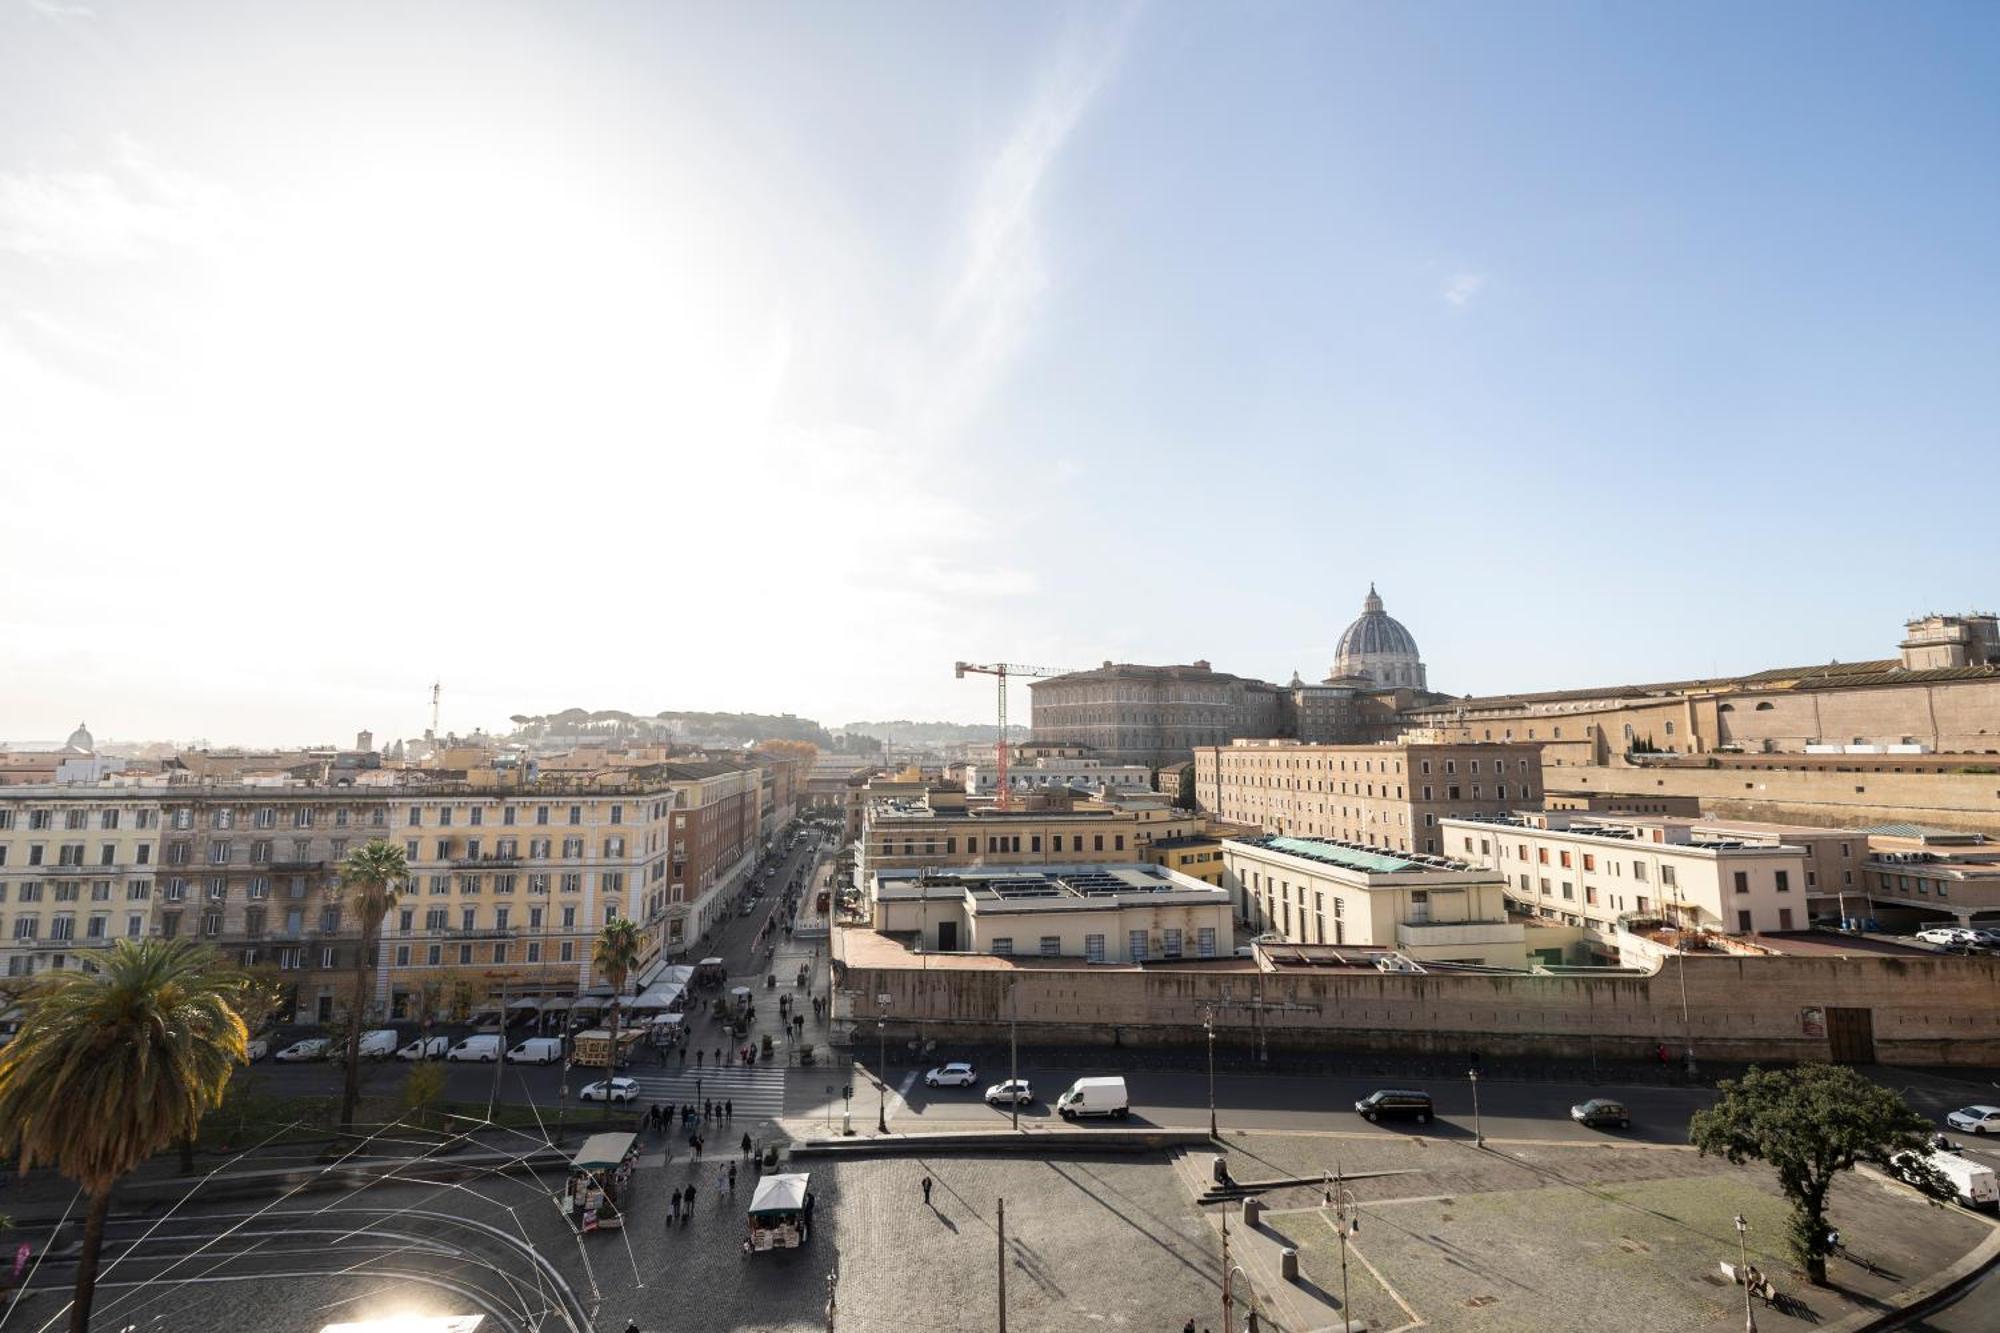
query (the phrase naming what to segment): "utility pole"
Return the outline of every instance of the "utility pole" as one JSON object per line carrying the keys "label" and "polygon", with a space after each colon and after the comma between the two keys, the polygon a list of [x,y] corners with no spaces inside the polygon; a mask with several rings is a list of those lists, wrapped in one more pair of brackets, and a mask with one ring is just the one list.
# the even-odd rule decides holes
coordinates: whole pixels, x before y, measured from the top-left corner
{"label": "utility pole", "polygon": [[1212,1139],[1219,1137],[1216,1106],[1214,1064],[1214,1047],[1215,1039],[1213,1006],[1204,1008],[1203,1021],[1207,1039],[1208,1084],[1210,1120],[1210,1135]]}
{"label": "utility pole", "polygon": [[1006,1287],[1007,1265],[1004,1198],[999,1198],[997,1206],[998,1264],[998,1333],[1007,1333],[1007,1306]]}
{"label": "utility pole", "polygon": [[889,1006],[885,998],[879,996],[881,1012],[878,1021],[878,1067],[877,1071],[878,1093],[878,1133],[886,1134],[886,1018]]}
{"label": "utility pole", "polygon": [[[1017,1053],[1018,981],[1010,985],[1010,1065],[1009,1084],[1012,1115],[1012,1131],[1019,1132],[1020,1090],[1018,1084]],[[1004,1303],[1002,1326],[1004,1332]]]}
{"label": "utility pole", "polygon": [[1232,1268],[1229,1251],[1229,1237],[1228,1212],[1226,1208],[1221,1213],[1222,1265],[1221,1299],[1222,1305],[1222,1317],[1221,1326],[1225,1333],[1233,1331],[1232,1314]]}

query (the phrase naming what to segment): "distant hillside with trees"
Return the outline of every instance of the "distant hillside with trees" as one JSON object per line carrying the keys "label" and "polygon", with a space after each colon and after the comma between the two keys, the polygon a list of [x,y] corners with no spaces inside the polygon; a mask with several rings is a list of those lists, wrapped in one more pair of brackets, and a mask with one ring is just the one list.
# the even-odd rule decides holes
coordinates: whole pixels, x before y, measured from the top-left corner
{"label": "distant hillside with trees", "polygon": [[[894,721],[851,722],[838,729],[849,735],[864,735],[877,740],[886,740],[900,746],[936,747],[968,743],[992,742],[996,728],[990,723],[919,722],[906,719]],[[1030,728],[1011,724],[1007,732],[1011,741],[1025,741],[1030,733]]]}
{"label": "distant hillside with trees", "polygon": [[739,745],[769,740],[799,741],[824,749],[831,748],[833,738],[817,721],[792,715],[668,710],[649,715],[635,714],[616,709],[594,710],[571,708],[545,715],[514,714],[509,720],[516,730],[510,739],[526,742],[555,739],[674,742],[690,744]]}

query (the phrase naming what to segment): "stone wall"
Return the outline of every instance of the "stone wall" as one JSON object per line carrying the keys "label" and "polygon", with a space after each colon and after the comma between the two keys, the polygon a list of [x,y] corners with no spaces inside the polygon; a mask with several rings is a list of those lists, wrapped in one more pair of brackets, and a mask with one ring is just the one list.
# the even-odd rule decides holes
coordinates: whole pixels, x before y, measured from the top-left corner
{"label": "stone wall", "polygon": [[1358,971],[1293,976],[1238,970],[1024,967],[967,969],[876,966],[846,968],[839,989],[861,999],[861,1017],[873,1020],[877,996],[889,995],[890,1028],[905,1033],[921,1020],[928,1036],[967,1041],[1005,1041],[1010,987],[1018,985],[1019,1036],[1029,1044],[1199,1045],[1204,1008],[1214,1006],[1219,1039],[1238,1046],[1263,1040],[1271,1048],[1571,1057],[1588,1048],[1605,1058],[1647,1058],[1661,1042],[1677,1049],[1690,1039],[1698,1057],[1733,1061],[1829,1058],[1829,1039],[1808,1027],[1808,1012],[1842,1008],[1869,1010],[1877,1062],[1910,1065],[1992,1065],[2000,1062],[2000,958],[1862,957],[1678,958],[1651,976],[1392,975]]}
{"label": "stone wall", "polygon": [[1610,792],[1635,796],[1692,796],[1706,813],[1713,816],[1849,828],[1889,822],[1910,822],[2000,834],[2000,774],[1894,773],[1607,766],[1589,768],[1573,767],[1543,774],[1550,785],[1572,792]]}

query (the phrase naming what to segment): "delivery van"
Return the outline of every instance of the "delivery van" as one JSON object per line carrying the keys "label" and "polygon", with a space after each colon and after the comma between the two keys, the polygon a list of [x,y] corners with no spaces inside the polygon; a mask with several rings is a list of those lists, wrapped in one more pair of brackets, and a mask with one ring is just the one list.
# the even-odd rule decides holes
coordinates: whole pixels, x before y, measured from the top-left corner
{"label": "delivery van", "polygon": [[[2000,1206],[2000,1177],[1992,1168],[1950,1152],[1934,1151],[1920,1159],[1950,1182],[1957,1201],[1969,1208],[1991,1211]],[[1906,1165],[1915,1154],[1899,1154],[1893,1164],[1900,1167]]]}
{"label": "delivery van", "polygon": [[448,1051],[445,1057],[447,1061],[493,1062],[499,1059],[501,1054],[501,1037],[496,1034],[479,1034],[466,1037]]}
{"label": "delivery van", "polygon": [[379,1029],[362,1032],[358,1045],[358,1053],[361,1058],[370,1059],[385,1059],[395,1054],[398,1044],[398,1033],[392,1029]]}
{"label": "delivery van", "polygon": [[1126,1117],[1129,1110],[1129,1099],[1124,1078],[1120,1076],[1079,1078],[1057,1099],[1057,1112],[1066,1119],[1088,1116]]}
{"label": "delivery van", "polygon": [[507,1062],[516,1063],[551,1064],[561,1060],[563,1053],[563,1041],[559,1038],[547,1037],[525,1039],[506,1054]]}

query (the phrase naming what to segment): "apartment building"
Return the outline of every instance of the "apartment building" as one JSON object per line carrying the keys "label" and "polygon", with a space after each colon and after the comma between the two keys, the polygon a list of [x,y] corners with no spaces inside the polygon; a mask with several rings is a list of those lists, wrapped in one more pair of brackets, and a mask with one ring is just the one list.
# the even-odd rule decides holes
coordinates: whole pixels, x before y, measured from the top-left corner
{"label": "apartment building", "polygon": [[[1627,921],[1651,921],[1730,934],[1803,930],[1810,926],[1807,890],[1817,881],[1824,854],[1796,840],[1741,828],[1711,827],[1690,819],[1548,811],[1440,821],[1450,854],[1500,871],[1516,911],[1611,936]],[[1832,830],[1815,830],[1837,843],[1842,835]]]}
{"label": "apartment building", "polygon": [[870,883],[872,925],[877,932],[911,938],[925,954],[976,953],[1003,957],[1066,958],[1095,963],[1141,963],[1230,956],[1233,951],[1230,902],[1224,890],[1152,864],[1102,862],[993,868],[964,867],[932,873],[906,869],[880,870]]}
{"label": "apartment building", "polygon": [[1413,855],[1445,851],[1438,824],[1447,818],[1505,814],[1515,809],[1540,807],[1542,775],[1538,746],[1524,743],[1434,743],[1414,741],[1371,745],[1318,745],[1280,740],[1241,740],[1229,745],[1195,749],[1196,805],[1222,819],[1279,834],[1327,839]]}
{"label": "apartment building", "polygon": [[74,965],[78,952],[108,945],[114,938],[142,936],[149,930],[158,865],[161,810],[157,786],[111,780],[87,785],[22,784],[0,786],[0,974],[15,980]]}
{"label": "apartment building", "polygon": [[[1023,794],[1068,788],[1094,792],[1133,793],[1151,791],[1153,770],[1145,765],[1107,764],[1093,757],[1041,757],[1009,763],[1008,776],[1009,793]],[[964,784],[968,796],[994,796],[998,789],[998,765],[977,763],[966,766]]]}
{"label": "apartment building", "polygon": [[1246,931],[1288,942],[1400,953],[1418,961],[1518,968],[1526,966],[1525,929],[1507,914],[1506,886],[1496,871],[1468,860],[1436,855],[1400,855],[1350,841],[1304,836],[1270,835],[1252,839],[1230,839],[1223,843],[1223,888],[1231,894]]}
{"label": "apartment building", "polygon": [[1116,801],[1085,800],[1046,809],[1008,809],[965,806],[959,793],[930,793],[920,796],[875,799],[867,808],[858,845],[855,882],[865,884],[879,871],[902,868],[1134,862],[1142,859],[1152,843],[1198,835],[1205,826],[1199,815],[1150,802],[1125,804]]}

